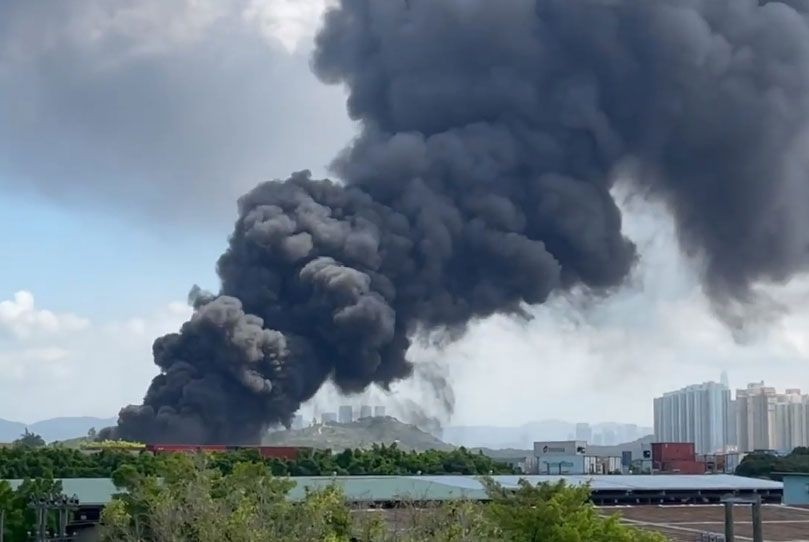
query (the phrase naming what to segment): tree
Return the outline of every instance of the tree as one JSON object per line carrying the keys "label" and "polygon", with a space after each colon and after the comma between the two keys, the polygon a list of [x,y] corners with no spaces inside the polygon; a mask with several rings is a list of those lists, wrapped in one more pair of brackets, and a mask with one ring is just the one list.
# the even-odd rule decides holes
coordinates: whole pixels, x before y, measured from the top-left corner
{"label": "tree", "polygon": [[659,535],[622,525],[617,516],[603,517],[589,501],[589,487],[568,487],[563,480],[556,484],[544,484],[535,486],[522,479],[516,492],[511,492],[487,478],[484,483],[491,501],[485,508],[485,515],[500,532],[504,540],[519,542],[661,542],[666,539]]}
{"label": "tree", "polygon": [[[61,483],[53,480],[45,479],[37,479],[33,480],[24,480],[14,492],[8,482],[0,480],[0,510],[5,511],[5,518],[4,533],[8,541],[28,540],[26,533],[33,531],[35,527],[36,513],[29,505],[32,501],[58,497],[62,495]],[[52,513],[48,523],[53,529],[56,525],[56,518]]]}
{"label": "tree", "polygon": [[780,480],[780,476],[772,473],[791,472],[805,472],[809,471],[809,449],[802,447],[797,447],[789,454],[782,457],[766,452],[754,452],[746,455],[735,471],[737,475],[752,477],[762,477],[776,479]]}
{"label": "tree", "polygon": [[91,440],[96,440],[97,436],[97,432],[95,428],[96,427],[92,427],[88,430],[87,437]]}
{"label": "tree", "polygon": [[[461,449],[445,452],[433,450],[419,453],[400,449],[396,446],[376,445],[367,450],[348,450],[335,454],[328,451],[305,453],[294,459],[262,458],[257,451],[249,449],[220,453],[205,453],[209,460],[209,467],[226,475],[231,473],[236,464],[243,462],[263,463],[276,476],[359,475],[466,474],[470,475],[513,474],[512,469],[507,465],[496,462],[488,457]],[[24,446],[0,448],[0,478],[29,478],[44,477],[67,478],[111,477],[121,465],[130,465],[141,474],[154,474],[159,464],[172,454],[154,454],[145,451],[140,444],[115,441],[93,443],[91,455],[79,450],[61,447],[48,447],[32,448]]]}
{"label": "tree", "polygon": [[27,529],[25,521],[25,508],[20,506],[20,502],[17,499],[15,493],[8,482],[0,479],[0,512],[4,512],[4,535],[6,540],[23,540]]}
{"label": "tree", "polygon": [[[127,493],[119,495],[105,509],[102,519],[102,540],[125,542],[172,542],[177,540],[251,542],[272,541],[385,542],[469,542],[488,541],[525,542],[659,542],[663,537],[622,525],[617,517],[603,517],[589,501],[588,487],[573,488],[560,484],[535,487],[524,481],[516,492],[507,490],[488,479],[484,481],[491,503],[482,503],[457,500],[434,506],[404,506],[403,519],[393,528],[377,514],[353,514],[340,488],[331,486],[308,492],[298,502],[288,498],[294,483],[286,479],[274,477],[265,463],[257,459],[241,461],[229,466],[224,474],[220,467],[212,468],[212,458],[202,454],[196,456],[172,455],[159,463],[154,474],[144,475],[128,464],[119,469],[116,481]],[[334,464],[348,467],[357,455],[353,452],[336,455]],[[387,449],[371,457],[383,463],[382,455],[398,456],[402,451]]]}
{"label": "tree", "polygon": [[161,465],[159,476],[133,476],[122,481],[129,493],[117,497],[103,512],[102,540],[111,541],[149,540],[155,542],[186,540],[209,542],[224,540],[239,542],[315,540],[346,541],[350,539],[351,517],[342,495],[335,487],[308,493],[300,504],[290,503],[286,496],[295,483],[274,477],[263,464],[256,462],[243,462],[235,465],[230,474],[223,475],[219,470],[210,469],[204,456],[193,457],[177,455]]}
{"label": "tree", "polygon": [[18,439],[13,442],[13,446],[23,448],[37,448],[46,446],[46,443],[43,438],[39,435],[28,431],[27,427],[23,433]]}

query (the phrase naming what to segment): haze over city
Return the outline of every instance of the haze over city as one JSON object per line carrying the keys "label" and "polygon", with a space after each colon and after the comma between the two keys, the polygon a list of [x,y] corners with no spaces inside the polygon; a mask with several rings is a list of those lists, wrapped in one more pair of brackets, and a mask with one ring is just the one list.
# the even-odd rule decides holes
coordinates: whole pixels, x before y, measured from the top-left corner
{"label": "haze over city", "polygon": [[[264,2],[141,2],[122,10],[93,1],[45,8],[30,2],[10,2],[0,8],[0,113],[0,163],[0,246],[6,261],[0,276],[0,417],[28,422],[61,415],[115,416],[123,405],[140,403],[157,368],[152,362],[152,342],[161,335],[177,331],[193,312],[185,299],[192,284],[216,292],[215,266],[237,214],[235,199],[262,180],[287,177],[291,172],[309,168],[316,179],[330,174],[329,163],[359,130],[346,114],[344,88],[322,84],[311,72],[309,58],[325,0],[268,0]],[[809,304],[809,279],[798,274],[782,285],[759,285],[768,302],[753,308],[743,324],[729,325],[718,318],[699,280],[705,262],[687,257],[678,247],[673,222],[663,205],[630,193],[620,181],[612,188],[623,214],[622,232],[637,245],[639,259],[626,281],[602,298],[578,290],[554,293],[546,304],[527,308],[531,320],[502,315],[473,320],[466,335],[450,344],[415,344],[410,351],[417,377],[393,384],[390,394],[374,386],[363,397],[404,413],[412,400],[446,424],[512,426],[549,418],[595,423],[606,421],[653,425],[652,399],[668,391],[728,374],[732,390],[762,380],[781,390],[809,380]],[[329,384],[302,408],[306,415],[341,401]],[[451,404],[434,396],[420,367],[450,382]]]}

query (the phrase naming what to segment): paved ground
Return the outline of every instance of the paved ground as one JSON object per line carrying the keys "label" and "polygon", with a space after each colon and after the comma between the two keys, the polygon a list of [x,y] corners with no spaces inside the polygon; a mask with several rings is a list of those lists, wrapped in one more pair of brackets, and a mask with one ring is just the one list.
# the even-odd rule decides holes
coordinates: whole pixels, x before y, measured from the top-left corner
{"label": "paved ground", "polygon": [[[701,533],[709,533],[724,534],[724,509],[722,505],[662,506],[644,506],[631,507],[606,507],[601,509],[608,513],[617,513],[628,523],[658,531],[667,535],[673,542],[695,542]],[[765,505],[762,510],[764,539],[768,542],[809,542],[809,509],[774,505]],[[734,509],[734,521],[736,540],[740,542],[752,541],[752,525],[749,507],[737,506]]]}

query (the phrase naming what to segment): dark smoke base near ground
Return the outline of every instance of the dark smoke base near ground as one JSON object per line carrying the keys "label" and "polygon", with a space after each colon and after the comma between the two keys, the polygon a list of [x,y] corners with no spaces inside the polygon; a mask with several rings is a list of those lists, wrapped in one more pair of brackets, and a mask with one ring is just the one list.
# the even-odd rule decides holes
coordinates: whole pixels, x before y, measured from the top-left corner
{"label": "dark smoke base near ground", "polygon": [[153,353],[162,373],[153,380],[142,405],[122,409],[117,432],[125,438],[182,442],[253,442],[268,424],[283,423],[330,378],[347,394],[375,383],[384,388],[413,372],[406,356],[412,338],[424,332],[459,337],[470,320],[498,313],[522,315],[526,305],[542,304],[552,293],[577,286],[594,293],[606,293],[623,282],[637,257],[634,245],[621,234],[621,214],[610,192],[618,170],[631,168],[632,189],[665,202],[673,215],[682,248],[704,261],[704,285],[719,312],[755,301],[752,286],[759,281],[783,281],[805,268],[808,242],[807,119],[809,108],[809,31],[806,1],[706,0],[512,0],[501,2],[344,0],[325,17],[313,59],[314,72],[326,83],[347,85],[349,115],[361,123],[362,133],[335,161],[334,170],[344,182],[311,179],[305,172],[259,186],[239,200],[239,216],[227,250],[217,264],[223,287],[217,296],[194,292],[195,315],[179,332],[156,340]]}

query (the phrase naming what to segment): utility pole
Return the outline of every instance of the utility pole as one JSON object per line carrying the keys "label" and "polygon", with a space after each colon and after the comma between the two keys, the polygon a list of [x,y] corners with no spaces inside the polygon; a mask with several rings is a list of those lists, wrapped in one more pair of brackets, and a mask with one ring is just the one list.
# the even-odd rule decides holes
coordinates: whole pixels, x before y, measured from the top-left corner
{"label": "utility pole", "polygon": [[764,542],[763,533],[763,527],[761,509],[761,498],[757,495],[756,500],[752,505],[753,538],[755,542]]}
{"label": "utility pole", "polygon": [[725,501],[724,504],[725,512],[724,516],[725,542],[735,542],[734,526],[733,511],[733,503]]}
{"label": "utility pole", "polygon": [[733,508],[734,504],[751,505],[753,533],[753,542],[764,542],[763,533],[763,526],[761,510],[761,496],[757,494],[749,498],[728,496],[722,499],[725,509],[725,542],[735,542],[735,538],[733,516]]}

